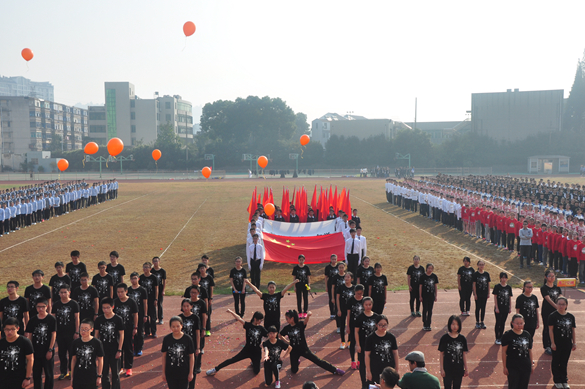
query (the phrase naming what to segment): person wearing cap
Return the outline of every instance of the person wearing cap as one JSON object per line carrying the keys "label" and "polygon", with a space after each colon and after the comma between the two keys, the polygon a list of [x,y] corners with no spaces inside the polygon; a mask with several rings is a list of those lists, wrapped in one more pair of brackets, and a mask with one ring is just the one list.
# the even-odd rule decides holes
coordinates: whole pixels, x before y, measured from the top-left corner
{"label": "person wearing cap", "polygon": [[425,358],[423,353],[419,351],[413,351],[405,357],[409,364],[410,372],[405,373],[399,381],[397,385],[403,389],[416,389],[420,388],[429,389],[440,389],[441,387],[438,378],[428,372],[425,366]]}

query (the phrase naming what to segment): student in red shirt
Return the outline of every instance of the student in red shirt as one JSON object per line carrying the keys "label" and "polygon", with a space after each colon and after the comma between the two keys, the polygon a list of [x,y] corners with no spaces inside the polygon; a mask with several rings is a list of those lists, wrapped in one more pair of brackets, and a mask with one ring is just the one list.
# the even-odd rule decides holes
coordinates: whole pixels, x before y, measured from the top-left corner
{"label": "student in red shirt", "polygon": [[506,218],[507,226],[507,247],[509,251],[513,251],[514,249],[514,244],[516,233],[516,228],[517,220],[514,219],[511,212],[510,212],[508,217]]}
{"label": "student in red shirt", "polygon": [[472,206],[471,206],[469,210],[469,234],[474,237],[475,237],[475,233],[476,229],[475,228],[476,212],[476,208]]}
{"label": "student in red shirt", "polygon": [[569,239],[567,235],[567,230],[563,228],[560,244],[559,251],[561,255],[561,272],[563,276],[567,275],[568,260],[567,253],[567,240]]}
{"label": "student in red shirt", "polygon": [[560,272],[560,267],[562,264],[562,259],[560,251],[560,247],[562,239],[562,235],[559,232],[563,229],[559,227],[553,227],[553,233],[552,237],[553,241],[552,248],[554,252],[553,262],[553,266],[556,273]]}
{"label": "student in red shirt", "polygon": [[572,240],[568,242],[567,247],[568,245],[568,255],[569,259],[568,272],[570,278],[577,278],[577,274],[579,266],[578,264],[579,250],[579,243],[577,234],[573,234]]}
{"label": "student in red shirt", "polygon": [[504,246],[503,242],[506,242],[506,231],[504,227],[504,211],[499,211],[496,220],[496,229],[497,227],[496,236],[496,242],[498,247],[503,248]]}
{"label": "student in red shirt", "polygon": [[484,217],[485,224],[484,222],[485,228],[485,240],[489,243],[491,243],[493,235],[492,232],[492,224],[493,214],[490,206],[486,206],[488,207],[484,213],[485,219]]}
{"label": "student in red shirt", "polygon": [[517,220],[515,222],[515,228],[516,246],[516,250],[518,254],[519,257],[520,255],[520,243],[519,230],[522,228],[525,217],[523,216],[517,216]]}
{"label": "student in red shirt", "polygon": [[[546,223],[542,223],[543,239],[543,254],[542,258],[543,260],[542,262],[545,267],[549,261],[548,257],[549,251],[549,245],[550,227],[548,227]],[[549,267],[551,267],[550,264]]]}
{"label": "student in red shirt", "polygon": [[585,236],[582,236],[580,244],[578,249],[579,251],[579,255],[578,259],[579,263],[579,284],[585,284]]}
{"label": "student in red shirt", "polygon": [[542,231],[540,227],[540,222],[536,222],[535,226],[532,218],[529,223],[529,228],[533,229],[533,237],[532,244],[531,257],[534,263],[542,264],[542,256],[541,258],[542,250]]}

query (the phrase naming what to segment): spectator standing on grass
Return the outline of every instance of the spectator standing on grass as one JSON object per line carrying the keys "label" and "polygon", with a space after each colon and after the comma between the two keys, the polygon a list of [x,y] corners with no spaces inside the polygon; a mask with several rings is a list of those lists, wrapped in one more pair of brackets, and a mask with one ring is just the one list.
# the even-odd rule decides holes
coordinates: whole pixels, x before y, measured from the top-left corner
{"label": "spectator standing on grass", "polygon": [[405,373],[399,381],[398,386],[403,389],[417,389],[421,388],[428,389],[440,389],[440,384],[439,379],[428,372],[425,366],[425,358],[423,353],[419,351],[413,351],[406,356],[405,358],[408,362],[410,372]]}
{"label": "spectator standing on grass", "polygon": [[575,351],[577,347],[576,338],[576,327],[575,318],[572,314],[567,312],[568,304],[568,299],[562,295],[557,301],[557,310],[549,315],[547,325],[550,334],[552,354],[551,368],[556,389],[557,388],[568,388],[567,366],[572,351]]}
{"label": "spectator standing on grass", "polygon": [[531,259],[532,241],[533,233],[532,229],[528,228],[528,221],[524,220],[522,225],[524,226],[519,230],[520,246],[520,267],[522,270],[524,260],[526,260],[527,266],[530,270],[531,266]]}
{"label": "spectator standing on grass", "polygon": [[166,279],[167,279],[166,270],[160,266],[160,257],[153,257],[152,261],[153,267],[150,272],[157,277],[159,284],[158,298],[157,305],[157,317],[158,321],[157,324],[162,325],[164,317],[163,312],[163,300],[165,295]]}
{"label": "spectator standing on grass", "polygon": [[253,238],[253,242],[248,246],[247,251],[247,258],[248,270],[250,273],[250,279],[252,284],[258,288],[260,287],[261,272],[263,268],[265,256],[265,251],[263,246],[258,241],[259,235],[254,233]]}

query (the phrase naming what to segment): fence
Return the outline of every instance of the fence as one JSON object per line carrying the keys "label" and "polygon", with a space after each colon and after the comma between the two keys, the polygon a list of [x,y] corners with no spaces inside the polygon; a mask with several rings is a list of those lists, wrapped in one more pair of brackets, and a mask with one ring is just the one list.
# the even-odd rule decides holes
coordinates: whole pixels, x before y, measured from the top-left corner
{"label": "fence", "polygon": [[492,174],[492,167],[460,167],[456,168],[415,168],[415,175],[435,175],[439,173],[449,175],[460,175],[458,176],[467,175],[488,175]]}

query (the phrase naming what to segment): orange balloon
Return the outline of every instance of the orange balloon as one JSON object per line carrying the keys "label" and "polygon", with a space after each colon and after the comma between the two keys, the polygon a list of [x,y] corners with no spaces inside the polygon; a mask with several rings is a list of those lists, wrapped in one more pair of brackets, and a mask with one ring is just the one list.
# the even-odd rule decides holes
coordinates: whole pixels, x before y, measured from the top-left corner
{"label": "orange balloon", "polygon": [[124,145],[121,139],[117,138],[113,138],[108,141],[107,146],[108,151],[110,155],[114,157],[121,153],[124,149]]}
{"label": "orange balloon", "polygon": [[209,178],[211,174],[212,171],[211,168],[207,167],[204,167],[202,170],[202,174],[205,178]]}
{"label": "orange balloon", "polygon": [[264,212],[265,210],[266,215],[271,216],[274,214],[275,210],[275,206],[271,203],[266,203],[264,207]]}
{"label": "orange balloon", "polygon": [[59,170],[63,172],[64,171],[68,168],[69,164],[69,162],[65,159],[61,159],[57,162],[57,166]]}
{"label": "orange balloon", "polygon": [[34,55],[31,49],[27,48],[26,48],[22,50],[21,54],[22,56],[27,62],[33,59]]}
{"label": "orange balloon", "polygon": [[306,146],[310,141],[310,137],[307,135],[305,134],[300,137],[300,142],[302,146]]}
{"label": "orange balloon", "polygon": [[190,21],[189,21],[184,24],[183,29],[185,36],[190,36],[194,34],[196,30],[196,27],[194,23]]}
{"label": "orange balloon", "polygon": [[90,155],[94,154],[98,152],[99,148],[98,144],[95,142],[90,142],[85,146],[84,151],[85,153]]}
{"label": "orange balloon", "polygon": [[264,156],[260,156],[257,161],[258,165],[262,168],[265,169],[268,163],[268,159]]}
{"label": "orange balloon", "polygon": [[162,154],[160,150],[158,149],[154,149],[152,153],[152,156],[155,161],[157,161],[161,158]]}

